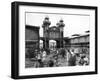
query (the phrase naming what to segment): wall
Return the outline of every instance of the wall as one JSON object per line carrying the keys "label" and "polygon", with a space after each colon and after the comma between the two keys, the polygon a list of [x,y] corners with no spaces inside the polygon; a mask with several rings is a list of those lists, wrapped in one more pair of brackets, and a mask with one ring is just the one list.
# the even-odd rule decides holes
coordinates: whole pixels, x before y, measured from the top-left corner
{"label": "wall", "polygon": [[82,36],[76,37],[70,39],[70,43],[74,44],[75,43],[88,43],[90,39],[88,38],[91,36],[87,35],[86,36]]}
{"label": "wall", "polygon": [[34,40],[32,41],[36,40],[39,40],[39,28],[37,27],[33,27],[32,29],[32,26],[27,26],[25,29],[25,40],[32,40],[30,41]]}
{"label": "wall", "polygon": [[[10,78],[10,72],[11,70],[10,71],[11,62],[10,64],[11,60],[11,5],[10,5],[12,1],[15,1],[13,0],[1,0],[0,3],[0,81],[12,81],[14,80]],[[34,81],[32,80],[37,81],[99,81],[100,79],[100,74],[96,75],[92,75],[76,76],[62,77],[48,78],[32,79],[26,79],[26,81]],[[99,9],[97,10],[100,10],[100,0],[20,0],[23,1],[38,2],[51,3],[66,4],[79,5],[98,6]],[[100,20],[100,15],[98,17],[99,22]],[[100,41],[100,37],[99,36],[98,41]],[[100,63],[99,63],[99,65],[98,65],[100,69]],[[100,55],[99,53],[98,58],[100,57]],[[100,14],[100,11],[97,12],[99,12],[98,14]],[[99,25],[98,28],[100,25],[98,22]],[[100,45],[100,43],[97,44]],[[97,47],[100,48],[100,46]],[[98,51],[100,52],[100,50]],[[100,62],[100,59],[99,60],[99,61]],[[99,28],[98,29],[99,31]],[[99,33],[100,35],[100,32]]]}

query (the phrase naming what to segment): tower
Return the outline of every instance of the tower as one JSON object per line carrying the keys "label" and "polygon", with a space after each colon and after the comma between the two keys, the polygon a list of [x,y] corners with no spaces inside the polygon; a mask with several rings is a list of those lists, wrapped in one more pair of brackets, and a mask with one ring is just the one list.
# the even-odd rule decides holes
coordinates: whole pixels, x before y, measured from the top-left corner
{"label": "tower", "polygon": [[60,41],[60,48],[63,48],[63,30],[65,29],[63,29],[65,25],[63,20],[62,19],[56,24],[60,31],[60,36],[59,41],[60,39],[59,43]]}
{"label": "tower", "polygon": [[43,35],[44,39],[43,42],[43,48],[45,49],[49,48],[49,27],[51,23],[49,20],[49,17],[45,17],[45,18],[42,25],[43,29]]}

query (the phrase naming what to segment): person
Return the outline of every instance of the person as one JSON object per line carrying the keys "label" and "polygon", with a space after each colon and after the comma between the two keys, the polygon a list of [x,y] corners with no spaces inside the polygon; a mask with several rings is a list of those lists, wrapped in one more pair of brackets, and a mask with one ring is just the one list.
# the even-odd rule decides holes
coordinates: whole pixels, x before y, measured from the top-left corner
{"label": "person", "polygon": [[81,58],[79,53],[77,53],[76,56],[76,65],[79,66],[80,64],[79,63]]}
{"label": "person", "polygon": [[42,61],[45,61],[46,57],[46,51],[43,51],[42,57]]}
{"label": "person", "polygon": [[74,52],[74,50],[70,51],[70,53],[71,55],[68,61],[68,66],[75,66],[76,64],[76,56]]}
{"label": "person", "polygon": [[71,56],[70,50],[68,48],[66,54],[67,52],[67,62]]}
{"label": "person", "polygon": [[82,66],[84,65],[84,56],[81,56],[81,58],[79,62],[79,65]]}
{"label": "person", "polygon": [[41,57],[42,59],[41,54],[42,53],[38,53],[37,58],[38,63],[38,67],[42,67],[42,62]]}
{"label": "person", "polygon": [[89,58],[85,55],[83,56],[82,56],[80,61],[81,65],[89,65]]}
{"label": "person", "polygon": [[84,65],[89,65],[89,58],[86,56],[85,55],[84,61]]}
{"label": "person", "polygon": [[48,63],[49,68],[50,67],[53,67],[54,65],[54,63],[51,59]]}
{"label": "person", "polygon": [[46,51],[43,51],[42,54],[42,62],[44,68],[46,65],[46,58],[47,54]]}

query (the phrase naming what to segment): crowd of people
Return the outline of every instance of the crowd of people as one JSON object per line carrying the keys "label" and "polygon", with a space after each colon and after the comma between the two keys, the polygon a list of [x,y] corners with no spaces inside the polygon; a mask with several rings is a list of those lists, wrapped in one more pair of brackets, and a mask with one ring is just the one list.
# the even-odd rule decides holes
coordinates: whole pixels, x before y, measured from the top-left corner
{"label": "crowd of people", "polygon": [[80,66],[89,65],[89,54],[80,53],[76,53],[75,54],[74,49],[70,49],[60,48],[61,49],[49,50],[50,49],[46,50],[42,49],[38,50],[35,50],[33,54],[32,52],[33,56],[31,56],[30,60],[33,61],[34,65],[34,67],[38,68],[39,67],[53,67],[68,66]]}

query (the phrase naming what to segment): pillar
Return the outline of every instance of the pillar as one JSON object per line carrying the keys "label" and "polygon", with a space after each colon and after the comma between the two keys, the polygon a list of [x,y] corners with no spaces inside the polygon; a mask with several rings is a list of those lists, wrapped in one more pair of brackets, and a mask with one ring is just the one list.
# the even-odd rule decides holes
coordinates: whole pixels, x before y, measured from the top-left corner
{"label": "pillar", "polygon": [[43,40],[43,47],[44,49],[48,49],[49,47],[49,40],[45,40],[47,41]]}
{"label": "pillar", "polygon": [[59,48],[60,48],[60,41],[56,41],[56,47]]}

